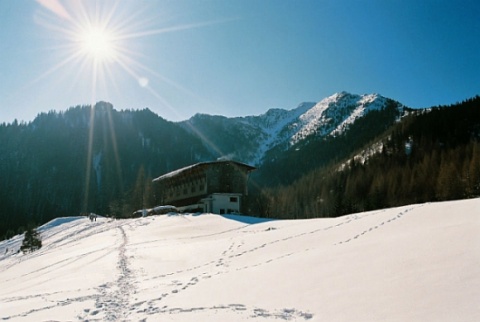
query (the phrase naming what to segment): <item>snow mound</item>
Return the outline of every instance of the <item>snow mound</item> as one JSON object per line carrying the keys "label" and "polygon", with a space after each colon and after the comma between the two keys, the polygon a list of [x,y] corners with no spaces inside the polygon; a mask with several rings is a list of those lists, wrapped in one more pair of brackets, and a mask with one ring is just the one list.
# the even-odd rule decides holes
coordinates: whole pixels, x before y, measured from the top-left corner
{"label": "snow mound", "polygon": [[62,217],[56,218],[41,226],[38,229],[39,232],[45,231],[52,228],[74,221],[82,219],[85,219],[85,217],[81,216],[75,216],[73,217]]}

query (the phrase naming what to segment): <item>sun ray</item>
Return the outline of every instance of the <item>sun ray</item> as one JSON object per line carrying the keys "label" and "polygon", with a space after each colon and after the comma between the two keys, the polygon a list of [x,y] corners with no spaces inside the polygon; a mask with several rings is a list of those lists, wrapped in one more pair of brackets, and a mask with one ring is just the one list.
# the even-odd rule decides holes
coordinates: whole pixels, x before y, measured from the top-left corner
{"label": "sun ray", "polygon": [[122,169],[120,161],[120,159],[118,151],[118,145],[116,137],[115,129],[111,113],[111,112],[110,108],[107,113],[108,113],[108,119],[109,123],[111,140],[113,148],[115,163],[117,174],[119,186],[120,194],[123,195],[124,191],[124,187],[122,173]]}
{"label": "sun ray", "polygon": [[[191,124],[187,122],[187,124],[192,131],[198,135],[207,146],[220,155],[224,155],[223,151],[203,134],[202,132]],[[178,117],[182,117],[170,103],[161,95],[150,86],[145,86],[146,89],[155,97],[160,101],[162,105],[166,107]],[[132,69],[130,68],[128,64],[124,64],[122,59],[119,63],[125,70],[127,72],[133,77],[138,79],[139,75]],[[140,68],[148,70],[149,69],[135,61],[130,62]]]}
{"label": "sun ray", "polygon": [[92,104],[90,112],[90,122],[88,138],[87,154],[86,171],[85,185],[84,198],[84,203],[82,211],[87,212],[89,208],[89,200],[91,172],[92,163],[89,161],[92,160],[93,150],[94,127],[95,119],[94,107]]}
{"label": "sun ray", "polygon": [[58,71],[76,59],[76,57],[74,56],[69,56],[43,73],[36,78],[32,80],[25,84],[21,87],[18,90],[19,93],[22,92],[29,87],[30,87]]}
{"label": "sun ray", "polygon": [[210,26],[238,20],[238,18],[232,18],[230,19],[215,20],[204,22],[187,24],[181,25],[162,28],[156,29],[146,30],[129,34],[126,34],[121,37],[121,39],[125,39],[138,38],[167,33],[180,31],[193,29],[197,28]]}

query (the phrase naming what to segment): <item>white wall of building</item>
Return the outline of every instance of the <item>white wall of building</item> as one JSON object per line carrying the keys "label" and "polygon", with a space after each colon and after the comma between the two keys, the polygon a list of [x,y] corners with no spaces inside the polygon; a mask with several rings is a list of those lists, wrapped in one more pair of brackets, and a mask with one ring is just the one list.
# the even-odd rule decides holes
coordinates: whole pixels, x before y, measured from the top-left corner
{"label": "white wall of building", "polygon": [[210,200],[210,205],[211,209],[209,209],[210,212],[218,214],[239,213],[240,211],[241,194],[212,194]]}

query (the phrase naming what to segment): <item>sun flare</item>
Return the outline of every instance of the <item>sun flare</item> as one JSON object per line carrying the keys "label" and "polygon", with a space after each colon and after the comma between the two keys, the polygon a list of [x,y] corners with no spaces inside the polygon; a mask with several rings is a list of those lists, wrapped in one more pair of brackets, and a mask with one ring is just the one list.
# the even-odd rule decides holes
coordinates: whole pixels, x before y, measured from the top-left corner
{"label": "sun flare", "polygon": [[[75,1],[59,0],[36,0],[43,10],[39,11],[35,17],[36,21],[51,32],[53,46],[58,62],[51,67],[33,82],[36,82],[54,73],[65,71],[64,77],[69,77],[72,89],[87,90],[84,102],[90,102],[92,107],[88,137],[88,147],[83,209],[88,209],[90,201],[90,193],[92,166],[92,159],[94,154],[95,118],[94,107],[99,100],[109,101],[113,90],[122,97],[124,88],[130,87],[132,79],[157,100],[158,104],[176,113],[175,109],[153,84],[161,82],[191,95],[192,93],[139,60],[148,57],[142,50],[140,39],[162,34],[209,26],[231,20],[224,20],[156,27],[156,19],[144,15],[144,10],[140,10],[136,1],[113,0],[109,1],[95,1],[79,0]],[[122,186],[120,163],[116,146],[115,132],[113,129],[110,134],[112,138],[120,185]]]}
{"label": "sun flare", "polygon": [[115,42],[115,38],[112,32],[104,28],[98,27],[91,27],[81,31],[79,37],[79,44],[81,52],[88,57],[92,58],[96,61],[110,61],[115,60],[117,52]]}

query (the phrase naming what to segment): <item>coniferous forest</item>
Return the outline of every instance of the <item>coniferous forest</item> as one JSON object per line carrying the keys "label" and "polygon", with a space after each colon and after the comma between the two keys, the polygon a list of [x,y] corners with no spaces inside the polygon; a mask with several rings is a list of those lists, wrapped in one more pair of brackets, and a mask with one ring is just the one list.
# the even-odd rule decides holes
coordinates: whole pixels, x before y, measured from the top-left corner
{"label": "coniferous forest", "polygon": [[388,129],[376,139],[378,152],[364,160],[353,155],[341,162],[335,162],[327,166],[318,168],[303,176],[291,184],[264,189],[258,199],[264,216],[291,218],[303,218],[337,216],[357,212],[416,203],[480,197],[480,97],[477,97],[452,106],[435,107],[428,111],[414,112]]}
{"label": "coniferous forest", "polygon": [[[349,130],[338,136],[326,138],[313,137],[265,159],[251,177],[248,201],[249,215],[283,218],[304,218],[338,216],[350,213],[415,203],[476,197],[480,196],[480,96],[450,106],[440,106],[425,110],[408,110],[408,115],[401,118],[392,101],[383,111],[371,112],[351,125]],[[42,113],[31,123],[0,124],[0,238],[6,238],[25,231],[25,227],[42,224],[56,217],[78,215],[89,212],[126,218],[142,207],[153,207],[152,179],[167,172],[195,163],[214,159],[219,156],[204,145],[196,134],[177,123],[166,121],[147,109],[139,111],[116,111],[110,103],[99,102],[93,110],[91,106],[78,106],[61,113],[56,112]]]}
{"label": "coniferous forest", "polygon": [[154,177],[171,170],[194,163],[201,159],[209,159],[210,155],[200,141],[178,126],[159,117],[149,110],[117,112],[109,103],[100,102],[96,104],[93,114],[91,106],[76,106],[62,113],[50,112],[41,114],[31,123],[0,124],[0,236],[9,237],[24,231],[27,226],[34,224],[42,224],[54,218],[64,216],[76,216],[89,212],[120,217],[131,215],[133,211],[149,204],[153,198],[151,191],[151,182]]}

